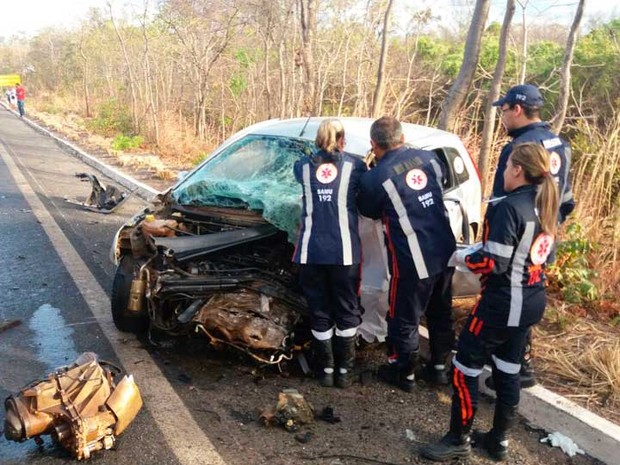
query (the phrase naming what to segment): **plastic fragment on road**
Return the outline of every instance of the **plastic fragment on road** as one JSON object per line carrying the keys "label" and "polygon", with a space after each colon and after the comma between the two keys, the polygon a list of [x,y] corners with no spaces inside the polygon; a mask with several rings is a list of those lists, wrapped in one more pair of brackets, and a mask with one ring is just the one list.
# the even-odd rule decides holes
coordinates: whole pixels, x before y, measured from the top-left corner
{"label": "plastic fragment on road", "polygon": [[559,432],[555,432],[548,435],[548,436],[540,440],[541,443],[550,443],[554,447],[560,447],[562,451],[571,457],[574,457],[577,453],[581,454],[585,454],[584,450],[580,449],[576,443],[570,438]]}
{"label": "plastic fragment on road", "polygon": [[89,459],[94,451],[113,448],[118,436],[124,431],[133,420],[143,405],[141,396],[132,375],[121,376],[121,370],[108,362],[98,361],[97,355],[91,352],[85,352],[73,364],[56,369],[44,379],[35,381],[23,388],[18,394],[7,397],[5,401],[6,413],[4,427],[5,437],[9,440],[20,442],[33,438],[37,444],[42,443],[41,435],[51,435],[53,440],[69,451],[78,460]]}

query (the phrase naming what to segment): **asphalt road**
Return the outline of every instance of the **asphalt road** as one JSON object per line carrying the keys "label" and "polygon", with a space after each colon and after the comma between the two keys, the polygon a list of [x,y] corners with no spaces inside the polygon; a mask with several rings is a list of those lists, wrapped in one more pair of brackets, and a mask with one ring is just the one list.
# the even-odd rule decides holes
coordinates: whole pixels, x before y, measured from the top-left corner
{"label": "asphalt road", "polygon": [[[415,453],[418,443],[438,438],[447,426],[450,390],[421,387],[411,395],[392,390],[369,377],[369,382],[344,391],[320,388],[293,366],[283,372],[258,367],[240,355],[218,354],[196,341],[165,349],[116,331],[111,321],[108,297],[115,269],[107,255],[116,229],[146,204],[142,199],[133,196],[114,213],[107,215],[88,211],[65,200],[83,201],[90,194],[90,184],[75,177],[78,172],[99,174],[61,149],[51,138],[38,133],[10,112],[0,109],[0,256],[3,260],[0,270],[0,321],[18,320],[20,324],[0,333],[0,397],[4,398],[56,368],[70,362],[87,350],[121,366],[135,377],[146,406],[120,438],[117,449],[95,453],[90,462],[101,464],[207,464],[211,465],[290,464],[426,463]],[[298,389],[318,410],[331,405],[343,421],[335,424],[320,422],[303,428],[295,435],[276,427],[266,428],[257,421],[260,411],[276,404],[278,393],[287,386]],[[539,444],[540,433],[520,425],[515,433],[514,454],[507,464],[592,464],[597,462],[584,456],[569,460],[562,452]],[[47,437],[43,446],[38,448],[32,440],[17,444],[0,437],[0,464],[52,464],[73,462],[72,458]],[[369,347],[360,356],[359,367],[370,370],[382,360],[381,351]],[[479,424],[488,428],[491,408],[482,402]],[[469,463],[491,463],[482,454],[475,454]],[[104,184],[112,181],[99,175]]]}

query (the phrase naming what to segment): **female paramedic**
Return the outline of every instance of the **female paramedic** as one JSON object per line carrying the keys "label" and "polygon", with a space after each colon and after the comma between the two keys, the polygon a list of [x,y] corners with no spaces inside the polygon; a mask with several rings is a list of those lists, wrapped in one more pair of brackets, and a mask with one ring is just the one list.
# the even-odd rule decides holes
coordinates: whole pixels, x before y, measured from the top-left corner
{"label": "female paramedic", "polygon": [[497,397],[492,428],[486,433],[475,432],[471,442],[483,448],[496,460],[505,460],[508,450],[507,432],[515,421],[520,392],[519,374],[521,357],[529,328],[541,320],[546,304],[544,267],[554,242],[558,210],[558,191],[550,171],[549,153],[538,143],[524,143],[514,147],[503,174],[506,196],[497,199],[497,204],[486,212],[482,248],[464,257],[464,263],[472,272],[481,274],[481,294],[461,332],[452,368],[451,380],[454,388],[449,431],[439,442],[423,446],[420,452],[425,457],[439,462],[470,456],[470,433],[478,402],[478,378],[487,360],[492,360],[492,374],[496,388]]}
{"label": "female paramedic", "polygon": [[321,385],[344,388],[351,384],[355,353],[356,333],[361,321],[361,308],[359,302],[361,255],[361,246],[358,228],[357,197],[360,177],[368,169],[361,158],[344,152],[345,138],[343,125],[336,119],[326,119],[320,124],[315,141],[318,151],[311,156],[300,159],[294,166],[295,177],[303,189],[303,202],[300,230],[292,262],[300,264],[300,283],[310,311],[313,350],[316,373]]}

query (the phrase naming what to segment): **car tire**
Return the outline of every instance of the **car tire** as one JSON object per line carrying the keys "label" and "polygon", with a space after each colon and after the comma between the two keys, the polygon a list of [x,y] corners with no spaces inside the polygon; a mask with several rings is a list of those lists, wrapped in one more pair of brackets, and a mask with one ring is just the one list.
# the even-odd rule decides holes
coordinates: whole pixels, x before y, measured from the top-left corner
{"label": "car tire", "polygon": [[122,257],[116,271],[112,287],[111,300],[111,310],[114,323],[117,328],[121,331],[136,334],[145,332],[148,328],[149,320],[147,311],[145,307],[138,312],[128,311],[128,307],[131,285],[134,278],[134,270],[141,265],[131,256],[127,255]]}

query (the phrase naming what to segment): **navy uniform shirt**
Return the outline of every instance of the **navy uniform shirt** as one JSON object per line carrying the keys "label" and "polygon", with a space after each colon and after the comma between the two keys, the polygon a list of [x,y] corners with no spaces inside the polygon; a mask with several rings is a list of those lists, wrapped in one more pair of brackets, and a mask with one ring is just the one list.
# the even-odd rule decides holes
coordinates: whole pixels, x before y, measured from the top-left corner
{"label": "navy uniform shirt", "polygon": [[359,236],[357,200],[360,178],[367,168],[361,158],[344,152],[336,152],[332,154],[322,151],[311,157],[305,157],[296,162],[294,169],[296,180],[302,184],[303,192],[303,203],[300,230],[293,258],[294,263],[307,264],[340,265],[352,265],[361,263],[361,245]]}
{"label": "navy uniform shirt", "polygon": [[553,248],[554,238],[547,234],[543,233],[535,207],[536,185],[527,185],[518,188],[508,194],[491,209],[487,210],[484,224],[482,249],[466,257],[466,265],[471,271],[482,275],[481,282],[482,291],[480,300],[472,313],[476,317],[495,327],[524,327],[537,323],[542,317],[546,301],[544,286],[544,267]]}
{"label": "navy uniform shirt", "polygon": [[570,180],[571,148],[569,144],[551,131],[548,122],[537,122],[512,130],[507,133],[513,140],[502,149],[495,174],[492,193],[493,197],[501,197],[506,195],[503,185],[503,175],[509,156],[513,149],[514,145],[521,143],[535,142],[544,146],[550,154],[550,172],[558,186],[560,207],[559,212],[559,222],[562,223],[573,210],[575,206]]}
{"label": "navy uniform shirt", "polygon": [[434,152],[402,147],[387,151],[374,168],[362,177],[359,200],[360,214],[375,219],[382,219],[385,229],[387,244],[392,260],[396,260],[397,269],[414,270],[419,279],[424,279],[445,271],[449,258],[457,246],[450,226],[448,214],[443,202],[443,174],[441,163]]}

